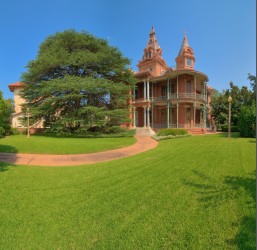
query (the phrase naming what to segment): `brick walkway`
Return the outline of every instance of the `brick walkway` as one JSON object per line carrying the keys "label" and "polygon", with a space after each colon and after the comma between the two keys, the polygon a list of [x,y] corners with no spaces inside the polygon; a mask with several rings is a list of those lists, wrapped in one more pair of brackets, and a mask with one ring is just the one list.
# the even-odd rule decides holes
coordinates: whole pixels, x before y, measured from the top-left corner
{"label": "brick walkway", "polygon": [[70,166],[86,164],[93,164],[95,163],[109,161],[137,154],[154,148],[157,146],[158,142],[154,140],[148,136],[142,136],[136,135],[137,142],[130,146],[118,149],[107,151],[95,153],[84,154],[62,155],[46,155],[38,154],[0,153],[0,162],[4,162],[8,163],[25,165],[42,166]]}

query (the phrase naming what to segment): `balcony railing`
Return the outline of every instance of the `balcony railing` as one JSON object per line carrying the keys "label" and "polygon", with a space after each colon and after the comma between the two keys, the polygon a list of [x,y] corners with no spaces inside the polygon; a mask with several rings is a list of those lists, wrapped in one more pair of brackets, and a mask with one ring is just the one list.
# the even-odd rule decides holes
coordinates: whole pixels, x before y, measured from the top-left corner
{"label": "balcony railing", "polygon": [[[194,126],[195,125],[189,126],[186,124],[178,124],[178,128],[183,128],[187,129],[194,128],[203,128],[204,126],[204,124],[202,123],[198,124],[194,124],[196,125]],[[168,128],[167,123],[157,124],[155,122],[153,128],[161,129],[162,128]],[[169,127],[170,128],[177,128],[177,124],[172,123],[172,125],[170,122]]]}
{"label": "balcony railing", "polygon": [[[162,128],[168,128],[167,123],[162,123],[164,124],[154,124],[153,128],[161,129]],[[171,124],[170,122],[169,128],[177,128],[177,125],[175,124]],[[178,124],[178,128],[183,128],[186,126],[183,124]]]}
{"label": "balcony railing", "polygon": [[137,103],[138,102],[144,102],[146,100],[143,98],[138,98],[133,101],[135,102]]}
{"label": "balcony railing", "polygon": [[195,97],[197,101],[198,100],[206,101],[206,99],[207,99],[205,95],[196,93],[197,94],[193,93],[175,93],[170,95],[170,99],[193,99],[194,101]]}
{"label": "balcony railing", "polygon": [[167,100],[167,96],[160,96],[158,97],[154,97],[151,99],[155,102],[158,102]]}
{"label": "balcony railing", "polygon": [[[173,93],[169,95],[169,100],[173,100],[178,98],[178,99],[182,100],[186,99],[195,100],[195,99],[199,101],[207,101],[207,96],[202,94],[194,93]],[[167,100],[168,99],[167,96],[160,96],[156,97],[150,97],[149,100],[155,102],[162,102]],[[134,102],[142,102],[147,101],[146,99],[142,98],[137,98],[139,99],[135,99]]]}

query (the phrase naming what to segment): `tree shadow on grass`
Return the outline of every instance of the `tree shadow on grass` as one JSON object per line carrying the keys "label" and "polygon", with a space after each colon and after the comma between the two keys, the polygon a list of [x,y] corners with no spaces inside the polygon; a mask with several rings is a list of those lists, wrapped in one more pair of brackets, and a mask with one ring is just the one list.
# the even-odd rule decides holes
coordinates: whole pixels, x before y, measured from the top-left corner
{"label": "tree shadow on grass", "polygon": [[236,235],[234,239],[230,240],[227,241],[229,245],[235,245],[241,250],[245,250],[256,249],[256,221],[254,217],[250,216],[244,216],[240,223],[239,230],[238,234]]}
{"label": "tree shadow on grass", "polygon": [[0,138],[0,154],[1,153],[18,153],[17,147],[16,149],[14,146],[6,145],[2,143],[1,142],[2,142]]}
{"label": "tree shadow on grass", "polygon": [[9,168],[14,166],[13,163],[15,163],[17,159],[17,154],[18,150],[15,147],[7,145],[1,144],[1,139],[0,142],[0,173],[3,172],[7,171]]}
{"label": "tree shadow on grass", "polygon": [[[198,200],[203,203],[205,207],[213,207],[221,205],[226,203],[230,200],[238,200],[242,196],[244,197],[246,206],[251,210],[255,209],[256,203],[256,171],[250,173],[246,176],[225,176],[221,182],[214,179],[199,171],[193,170],[194,175],[192,176],[192,180],[184,179],[182,181],[184,184],[190,186],[199,196]],[[256,231],[256,220],[255,216],[246,215],[240,220],[238,225],[231,225],[239,227],[239,231],[235,237],[236,238],[226,241],[230,245],[236,245],[238,249],[242,250],[249,249],[255,249],[256,243],[255,233]]]}
{"label": "tree shadow on grass", "polygon": [[4,172],[8,171],[11,167],[15,167],[16,165],[8,163],[2,162],[0,162],[0,175],[3,171]]}

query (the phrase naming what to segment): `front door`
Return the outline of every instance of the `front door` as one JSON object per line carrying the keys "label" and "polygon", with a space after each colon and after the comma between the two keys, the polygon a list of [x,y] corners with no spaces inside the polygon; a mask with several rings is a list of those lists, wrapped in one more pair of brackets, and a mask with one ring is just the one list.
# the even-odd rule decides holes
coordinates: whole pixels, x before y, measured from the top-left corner
{"label": "front door", "polygon": [[191,109],[190,108],[186,108],[186,124],[185,124],[187,128],[190,128],[191,126]]}
{"label": "front door", "polygon": [[165,109],[161,109],[161,121],[162,127],[165,127],[167,123],[167,111]]}

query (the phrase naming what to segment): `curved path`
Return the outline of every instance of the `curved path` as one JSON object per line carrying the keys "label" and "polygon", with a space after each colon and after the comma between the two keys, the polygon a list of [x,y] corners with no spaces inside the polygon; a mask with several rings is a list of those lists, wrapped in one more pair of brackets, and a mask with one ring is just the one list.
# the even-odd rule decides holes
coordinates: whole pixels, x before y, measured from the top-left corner
{"label": "curved path", "polygon": [[154,148],[157,146],[158,142],[147,136],[142,136],[136,135],[137,142],[130,146],[118,149],[101,152],[85,154],[60,155],[54,155],[32,154],[8,153],[0,153],[0,162],[4,162],[8,163],[25,165],[42,166],[70,166],[86,164],[93,164],[95,163],[109,161],[137,154]]}

